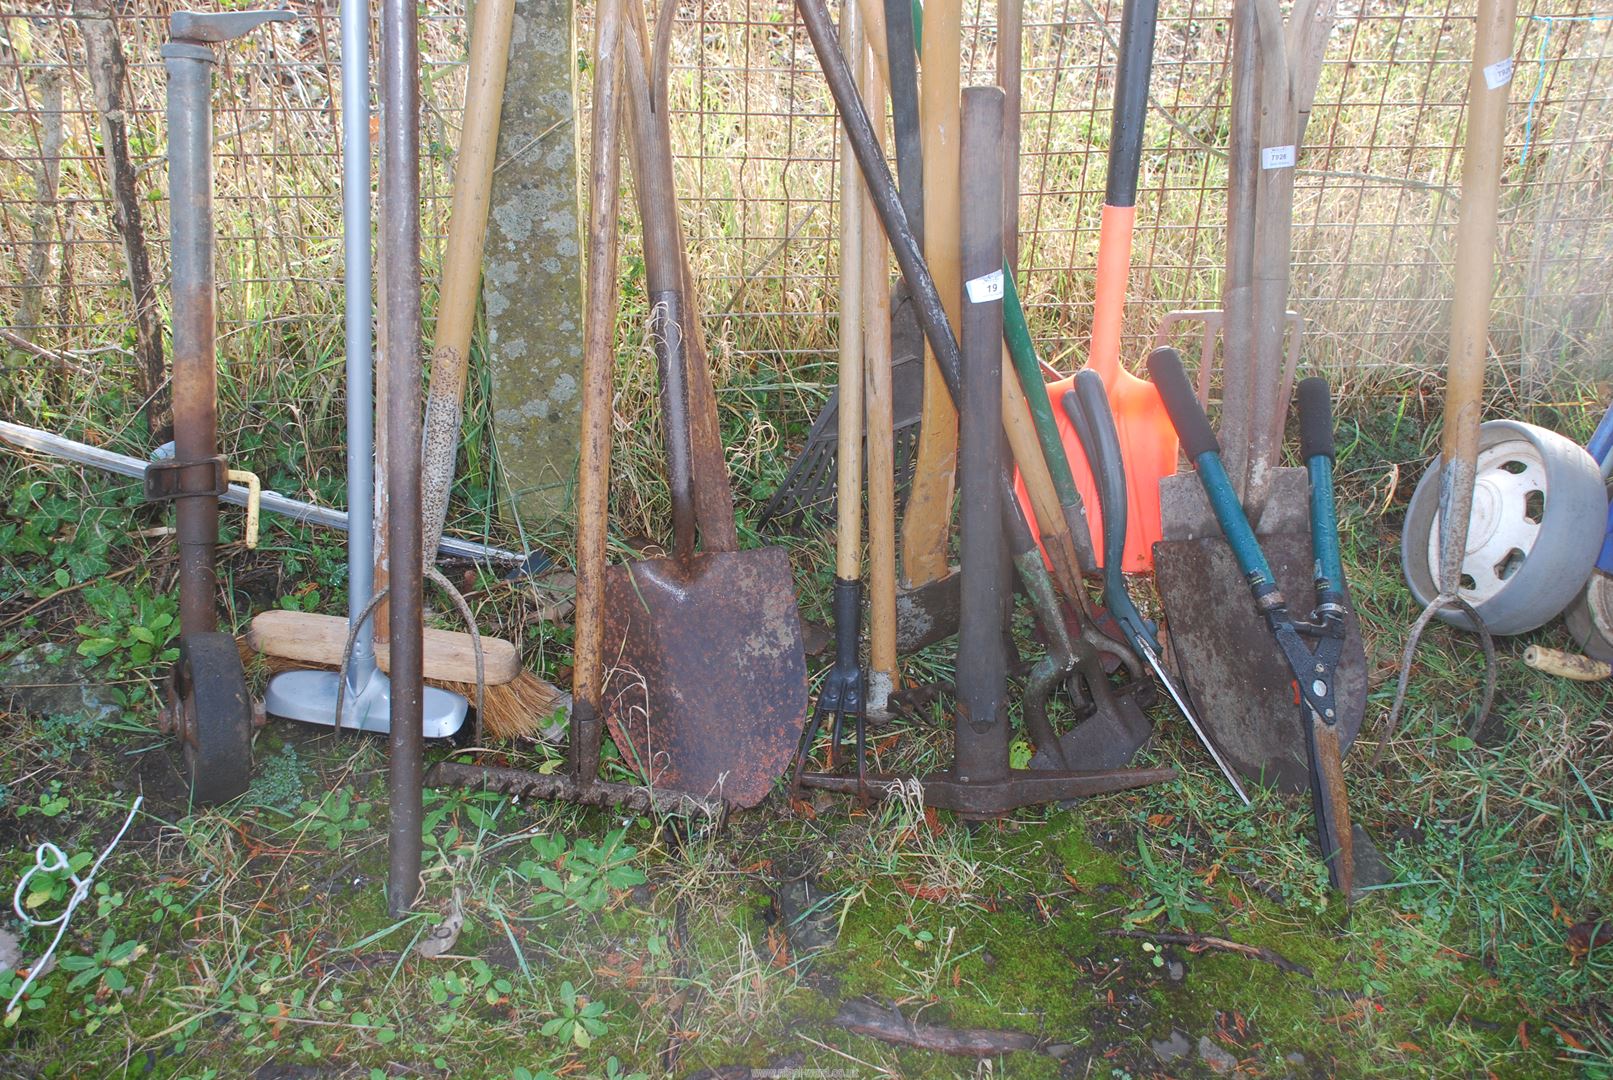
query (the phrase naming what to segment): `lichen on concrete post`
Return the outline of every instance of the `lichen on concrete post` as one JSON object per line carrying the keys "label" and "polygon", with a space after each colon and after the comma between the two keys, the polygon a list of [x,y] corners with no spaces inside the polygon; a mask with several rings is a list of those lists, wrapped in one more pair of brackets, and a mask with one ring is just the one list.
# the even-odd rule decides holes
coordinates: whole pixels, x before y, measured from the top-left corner
{"label": "lichen on concrete post", "polygon": [[503,477],[501,506],[506,516],[515,513],[526,526],[540,528],[567,518],[571,509],[580,436],[580,383],[583,347],[583,296],[578,131],[575,123],[577,62],[572,0],[517,0],[483,267],[483,298],[487,324],[494,438]]}

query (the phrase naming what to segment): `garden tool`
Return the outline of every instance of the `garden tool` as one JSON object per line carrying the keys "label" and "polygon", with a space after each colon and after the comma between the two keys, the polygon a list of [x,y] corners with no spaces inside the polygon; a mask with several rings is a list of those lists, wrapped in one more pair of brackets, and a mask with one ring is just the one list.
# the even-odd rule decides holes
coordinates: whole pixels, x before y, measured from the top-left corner
{"label": "garden tool", "polygon": [[[996,711],[989,694],[993,682],[989,672],[974,682],[969,706],[958,711],[954,767],[919,779],[925,803],[976,817],[998,816],[1020,806],[1079,797],[1166,781],[1176,776],[1171,769],[1015,770],[1008,767],[1008,725],[967,719]],[[814,46],[884,230],[918,305],[919,318],[947,389],[962,401],[962,355],[933,282],[903,213],[893,181],[846,64],[834,43],[832,24],[821,0],[797,0],[797,8]],[[1004,468],[998,475],[996,501],[1015,566],[1049,637],[1056,641],[1065,633],[1050,579],[1013,494],[1012,477]],[[989,146],[1001,128],[1001,92],[996,88],[972,88],[965,96],[966,128],[975,133],[965,144]],[[983,364],[1001,363],[1001,313],[993,302],[990,271],[974,279],[990,324],[989,339],[975,332],[970,340],[975,349],[990,350]],[[896,779],[805,774],[802,782],[830,790],[887,795],[903,788]],[[1032,737],[1045,747],[1056,747],[1043,715],[1038,725],[1033,702],[1034,687],[1027,686],[1026,723]],[[967,159],[979,162],[970,187],[1000,181],[1000,161],[975,151]],[[1069,666],[1069,654],[1056,659],[1051,651],[1040,667],[1043,686],[1055,686]],[[987,396],[1001,388],[1001,374],[988,367],[974,382]],[[999,221],[976,226],[970,235],[1000,237]],[[1000,404],[988,400],[975,408],[1000,420]],[[971,201],[994,215],[999,202],[982,197]],[[990,262],[976,257],[971,264],[1000,269],[1000,249]],[[1001,639],[1001,622],[990,631]]]}
{"label": "garden tool", "polygon": [[1440,467],[1438,591],[1413,624],[1401,660],[1396,693],[1383,740],[1373,758],[1378,763],[1397,730],[1417,644],[1432,619],[1445,609],[1456,608],[1479,635],[1485,658],[1485,689],[1469,730],[1478,732],[1490,712],[1495,690],[1496,666],[1493,640],[1480,614],[1462,594],[1462,565],[1466,553],[1478,461],[1489,318],[1494,286],[1494,267],[1503,148],[1510,81],[1516,0],[1480,0],[1469,79],[1468,116],[1461,177],[1461,194],[1454,259],[1454,285]]}
{"label": "garden tool", "polygon": [[696,518],[703,546],[711,551],[736,551],[738,542],[730,485],[718,422],[714,389],[677,203],[668,106],[671,24],[677,5],[664,4],[659,8],[653,56],[642,4],[629,4],[624,42],[630,52],[624,88],[633,137],[628,145],[641,217],[647,213],[669,217],[666,235],[676,242],[667,251],[645,252],[646,287],[652,292],[677,291],[684,347],[690,363],[686,388],[693,444],[692,461]]}
{"label": "garden tool", "polygon": [[1354,876],[1352,833],[1342,767],[1342,700],[1339,694],[1340,665],[1346,649],[1345,588],[1333,491],[1333,438],[1330,396],[1326,381],[1311,377],[1300,384],[1301,451],[1309,478],[1309,513],[1316,603],[1307,620],[1296,620],[1290,613],[1284,593],[1237,498],[1220,458],[1218,444],[1175,351],[1165,347],[1150,354],[1149,367],[1255,604],[1290,671],[1290,685],[1273,687],[1269,693],[1280,698],[1292,716],[1296,712],[1303,732],[1313,807],[1322,857],[1331,883],[1349,902]]}
{"label": "garden tool", "polygon": [[232,472],[217,447],[217,381],[215,303],[212,83],[217,57],[211,46],[244,36],[267,22],[294,20],[292,12],[253,11],[207,14],[179,11],[170,16],[170,39],[160,49],[167,74],[168,174],[172,229],[172,296],[174,456],[147,466],[143,476],[147,501],[175,501],[179,558],[180,620],[179,656],[166,678],[161,727],[179,737],[193,800],[203,805],[224,802],[245,792],[250,782],[253,717],[241,659],[232,635],[218,629],[216,559],[220,499],[233,479],[252,475]]}
{"label": "garden tool", "polygon": [[1007,276],[1017,275],[1019,268],[1019,210],[1022,137],[1021,128],[1023,52],[1023,0],[997,0],[997,82],[1004,92],[1003,213],[1002,217],[1004,265]]}
{"label": "garden tool", "polygon": [[1127,505],[1124,470],[1121,465],[1118,435],[1101,377],[1089,368],[1075,376],[1076,389],[1066,393],[1061,404],[1072,423],[1097,475],[1105,529],[1104,602],[1137,652],[1145,659],[1231,787],[1246,806],[1251,802],[1236,776],[1210,738],[1170,672],[1163,665],[1154,626],[1143,617],[1130,596],[1120,562],[1127,529]]}
{"label": "garden tool", "polygon": [[1273,490],[1292,375],[1284,371],[1285,351],[1291,362],[1298,348],[1287,307],[1291,256],[1294,171],[1320,73],[1322,56],[1333,25],[1334,0],[1303,0],[1294,6],[1286,29],[1276,0],[1255,0],[1235,15],[1233,128],[1230,163],[1228,274],[1224,301],[1227,339],[1222,381],[1221,437],[1234,487],[1250,515],[1258,519]]}
{"label": "garden tool", "polygon": [[[888,247],[870,202],[862,195],[860,177],[850,185],[857,189],[861,236],[863,333],[865,438],[868,493],[868,566],[870,609],[869,669],[865,703],[868,714],[880,718],[888,716],[890,695],[898,686],[898,663],[896,597],[896,503],[894,469],[891,354],[893,337]],[[864,103],[876,116],[882,112],[885,92],[871,48],[864,51]],[[855,175],[854,160],[848,147],[843,147],[842,175]]]}
{"label": "garden tool", "polygon": [[388,771],[389,868],[386,891],[388,912],[398,918],[412,907],[421,887],[423,792],[423,537],[421,495],[421,347],[419,77],[418,8],[411,0],[383,0],[381,7],[380,249],[384,265],[380,294],[382,361],[385,370],[386,498],[391,500],[385,547],[390,561],[388,625],[391,651]]}
{"label": "garden tool", "polygon": [[[884,0],[886,58],[869,44],[876,61],[889,72],[894,137],[902,203],[917,234],[922,238],[922,168],[911,0]],[[893,488],[900,508],[911,485],[923,414],[924,342],[905,285],[898,279],[889,298],[891,347],[890,384]],[[840,387],[836,388],[814,421],[802,451],[759,515],[758,531],[774,520],[794,521],[833,505],[836,489]],[[867,369],[868,379],[884,378]],[[848,173],[841,173],[841,184],[848,183]],[[879,481],[870,473],[870,486]]]}
{"label": "garden tool", "polygon": [[[1177,439],[1153,385],[1129,373],[1120,362],[1121,333],[1129,271],[1138,175],[1140,169],[1158,0],[1127,0],[1123,8],[1107,181],[1100,235],[1089,367],[1103,377],[1117,421],[1131,506],[1123,569],[1141,572],[1152,568],[1151,544],[1160,537],[1159,479],[1175,472]],[[1101,511],[1096,502],[1093,473],[1066,417],[1055,416],[1085,505],[1091,535],[1102,535]],[[1050,385],[1049,393],[1055,400],[1074,387],[1071,378]]]}
{"label": "garden tool", "polygon": [[[805,659],[788,555],[781,547],[733,551],[723,530],[700,526],[704,549],[696,553],[698,456],[722,454],[693,423],[691,384],[701,377],[687,330],[698,316],[684,307],[688,295],[680,251],[663,93],[649,94],[649,61],[631,37],[625,47],[626,83],[637,146],[633,159],[644,242],[651,334],[660,382],[674,537],[672,557],[642,559],[612,567],[605,574],[604,655],[611,659],[602,704],[613,738],[650,785],[746,808],[759,802],[788,766],[802,731],[807,699]],[[724,482],[721,499],[731,498]]]}
{"label": "garden tool", "polygon": [[[920,242],[949,323],[956,327],[960,312],[959,233],[955,224],[961,220],[959,185],[960,77],[962,22],[962,0],[932,0],[925,11],[921,64],[923,74],[919,115],[922,127],[923,182],[923,219],[930,224]],[[941,380],[932,344],[926,355],[922,415],[913,482],[902,523],[902,588],[917,589],[944,581],[949,574],[948,543],[953,506],[954,474],[958,444],[956,407]]]}
{"label": "garden tool", "polygon": [[603,0],[596,9],[591,116],[588,235],[581,426],[577,488],[576,591],[572,688],[573,698],[568,744],[567,777],[585,789],[597,783],[604,711],[608,518],[608,505],[618,297],[619,217],[623,63],[626,42],[624,6],[629,0]]}
{"label": "garden tool", "polygon": [[[854,730],[858,796],[865,794],[866,764],[866,678],[860,661],[861,613],[862,436],[864,396],[863,275],[865,264],[862,248],[863,202],[861,186],[852,171],[853,157],[848,138],[842,132],[840,232],[841,257],[838,376],[841,417],[837,455],[835,565],[832,610],[836,649],[833,665],[823,682],[797,751],[792,786],[797,790],[813,744],[824,719],[832,716],[828,767],[837,769],[845,722],[850,719]],[[861,66],[864,49],[861,13],[855,4],[847,4],[840,28],[843,53]],[[884,290],[883,280],[873,287]]]}
{"label": "garden tool", "polygon": [[454,164],[448,235],[444,254],[425,415],[422,481],[427,551],[433,551],[444,526],[458,450],[472,332],[475,320],[515,6],[515,0],[479,0],[474,9],[460,143]]}
{"label": "garden tool", "polygon": [[[245,641],[258,654],[275,660],[320,665],[331,670],[289,670],[273,675],[265,691],[265,710],[271,715],[354,730],[386,733],[391,723],[390,645],[375,641],[372,603],[375,593],[374,479],[377,462],[374,426],[371,281],[370,140],[368,11],[356,0],[346,0],[341,11],[343,43],[343,206],[348,499],[352,517],[348,545],[348,616],[344,618],[310,612],[266,611],[254,617]],[[482,679],[478,681],[476,650],[469,634],[430,629],[424,632],[423,679],[430,683],[423,691],[423,733],[431,738],[452,736],[465,722],[470,696],[480,681],[488,687],[479,719],[496,731],[507,724],[540,723],[564,708],[564,694],[524,670],[514,644],[494,639],[482,642]],[[475,273],[466,300],[461,279],[466,253],[459,252],[459,271],[445,274],[445,281],[459,281],[460,300],[445,307],[438,323],[439,344],[445,333],[468,349],[471,315],[462,311],[462,333],[446,328],[449,306],[474,305]],[[423,551],[437,552],[441,541],[441,516],[433,522],[428,508]],[[458,428],[458,401],[454,405],[444,486],[450,481]],[[478,16],[496,17],[498,4],[491,3]],[[431,501],[430,483],[423,480],[423,499]],[[466,147],[475,157],[474,139],[467,137]],[[463,214],[456,214],[456,230],[464,227]],[[429,438],[422,459],[431,457]],[[462,233],[457,246],[469,244]]]}

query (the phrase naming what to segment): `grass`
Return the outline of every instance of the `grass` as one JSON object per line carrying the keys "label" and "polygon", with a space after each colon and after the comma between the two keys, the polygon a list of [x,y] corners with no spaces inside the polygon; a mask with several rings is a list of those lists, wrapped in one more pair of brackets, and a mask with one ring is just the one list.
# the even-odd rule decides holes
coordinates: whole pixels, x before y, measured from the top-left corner
{"label": "grass", "polygon": [[[252,791],[216,812],[187,806],[177,754],[155,730],[157,683],[173,652],[175,545],[134,483],[7,455],[0,471],[0,658],[46,641],[66,644],[119,706],[111,720],[0,712],[0,881],[16,881],[47,839],[79,859],[101,851],[139,790],[148,801],[25,1007],[0,1030],[0,1071],[8,1075],[629,1077],[745,1064],[894,1076],[977,1074],[973,1063],[851,1036],[831,1022],[841,1001],[870,994],[930,1023],[1014,1028],[1076,1047],[1069,1060],[1019,1052],[988,1064],[1003,1075],[1122,1077],[1205,1072],[1195,1056],[1164,1064],[1150,1044],[1205,1035],[1257,1075],[1613,1076],[1613,961],[1579,944],[1613,896],[1606,690],[1537,678],[1517,661],[1527,643],[1568,644],[1559,627],[1505,642],[1496,720],[1470,737],[1479,655],[1470,638],[1437,628],[1419,653],[1410,710],[1381,772],[1370,769],[1412,605],[1395,550],[1406,498],[1436,443],[1454,176],[1467,22],[1418,5],[1354,18],[1334,37],[1300,186],[1294,294],[1310,320],[1306,365],[1332,374],[1340,390],[1340,484],[1347,564],[1368,647],[1372,692],[1361,750],[1347,763],[1354,813],[1384,850],[1392,876],[1345,920],[1313,857],[1306,806],[1268,793],[1242,811],[1169,712],[1143,762],[1179,767],[1176,783],[974,827],[901,801],[863,812],[840,800],[791,807],[780,795],[721,830],[462,792],[429,792],[422,914],[398,923],[384,914],[384,749],[272,721],[257,737]],[[750,2],[693,9],[674,47],[684,208],[703,291],[743,538],[832,382],[833,134],[809,51],[775,7]],[[234,51],[219,80],[223,448],[278,492],[342,502],[339,258],[323,22],[311,20]],[[1596,64],[1609,24],[1521,23],[1519,86],[1543,85],[1522,163],[1524,112],[1513,120],[1489,409],[1585,438],[1607,374],[1607,102]],[[1112,57],[1085,5],[1028,4],[1025,291],[1046,353],[1073,367],[1086,331]],[[10,354],[0,379],[4,415],[143,454],[117,250],[84,210],[101,197],[93,126],[74,114],[62,165],[56,248],[38,342],[60,362]],[[1219,288],[1222,164],[1201,146],[1225,142],[1222,12],[1165,5],[1145,166],[1132,326],[1140,336],[1166,308],[1212,302]],[[668,516],[651,366],[642,345],[642,265],[628,236],[618,383],[612,536],[662,535]],[[240,547],[238,513],[224,512],[220,577],[231,627],[271,605],[343,612],[347,572],[340,538],[270,519],[256,553]],[[32,243],[38,73],[77,56],[70,22],[6,17],[0,230],[21,252]],[[567,527],[503,521],[481,353],[451,525],[460,534],[567,551]],[[532,669],[566,683],[571,633],[520,587],[472,569],[468,591],[483,631],[516,640]],[[428,193],[445,192],[459,95],[457,10],[428,5]],[[163,147],[154,21],[128,20],[136,159],[153,161]],[[921,772],[948,760],[945,702],[877,733],[880,766]],[[838,944],[815,956],[792,951],[781,887],[806,872],[817,876]],[[806,615],[827,615],[829,537],[786,537]],[[969,65],[983,79],[994,63],[990,5],[968,6]],[[1203,933],[1270,950],[1310,973],[1165,938]],[[456,907],[465,925],[448,956],[424,960],[411,947]],[[914,680],[948,677],[953,656],[941,646],[907,663]],[[69,885],[36,876],[30,911],[53,916]],[[21,258],[0,267],[0,295],[17,295]],[[48,938],[7,921],[32,958]],[[541,768],[554,756],[523,748],[511,757]],[[444,206],[429,202],[427,233],[440,232]]]}

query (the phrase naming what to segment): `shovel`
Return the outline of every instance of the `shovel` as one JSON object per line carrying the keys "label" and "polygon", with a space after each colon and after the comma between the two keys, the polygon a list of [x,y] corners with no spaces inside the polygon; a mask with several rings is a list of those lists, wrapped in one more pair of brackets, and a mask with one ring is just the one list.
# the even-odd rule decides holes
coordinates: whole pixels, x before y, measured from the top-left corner
{"label": "shovel", "polygon": [[[1124,550],[1123,569],[1132,573],[1152,568],[1151,544],[1161,536],[1158,480],[1175,472],[1178,441],[1154,385],[1127,372],[1120,360],[1120,338],[1130,266],[1131,244],[1158,0],[1126,0],[1123,11],[1105,198],[1100,233],[1093,327],[1088,366],[1103,378],[1118,429],[1127,484],[1130,523]],[[1102,514],[1093,471],[1066,415],[1055,416],[1086,509],[1091,536],[1102,536]],[[1075,386],[1072,377],[1048,386],[1052,400],[1059,400]]]}
{"label": "shovel", "polygon": [[[651,787],[716,798],[741,809],[759,803],[788,768],[808,707],[806,669],[790,564],[783,548],[732,551],[696,550],[696,454],[720,454],[720,446],[696,447],[690,418],[691,360],[685,329],[696,317],[686,306],[674,193],[669,186],[654,184],[648,172],[670,175],[670,157],[651,166],[651,153],[664,150],[665,113],[646,118],[648,81],[643,51],[630,45],[625,51],[628,95],[633,101],[636,175],[643,229],[653,339],[661,390],[674,537],[673,557],[644,559],[608,568],[605,577],[604,653],[611,663],[601,704],[613,738]],[[647,118],[663,129],[657,147],[648,146]]]}

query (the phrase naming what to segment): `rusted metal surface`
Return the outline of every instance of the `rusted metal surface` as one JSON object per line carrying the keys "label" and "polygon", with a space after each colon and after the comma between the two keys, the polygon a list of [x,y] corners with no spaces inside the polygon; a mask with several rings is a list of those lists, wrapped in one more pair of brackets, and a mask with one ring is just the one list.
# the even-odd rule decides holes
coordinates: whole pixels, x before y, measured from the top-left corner
{"label": "rusted metal surface", "polygon": [[806,669],[789,560],[781,547],[740,552],[696,553],[686,564],[676,559],[643,560],[611,567],[606,574],[605,645],[609,667],[602,704],[612,734],[625,755],[657,790],[679,791],[743,808],[757,804],[789,767],[802,732],[808,701]]}
{"label": "rusted metal surface", "polygon": [[[1067,771],[1009,770],[1003,779],[990,782],[964,780],[953,772],[931,773],[913,780],[873,775],[867,781],[868,794],[881,798],[899,796],[905,786],[917,782],[922,788],[924,805],[954,811],[967,818],[998,818],[1026,806],[1095,796],[1173,781],[1178,774],[1172,767],[1141,769],[1078,770]],[[805,779],[807,786],[838,793],[854,793],[857,789],[857,778],[810,774]]]}
{"label": "rusted metal surface", "polygon": [[[181,468],[214,460],[217,454],[217,368],[215,358],[215,309],[211,85],[216,58],[207,46],[176,41],[162,48],[168,81],[169,192],[172,227],[171,280],[175,454],[173,465]],[[215,557],[219,510],[216,494],[205,493],[179,498],[176,513],[178,547],[181,627],[185,634],[208,633],[217,629]]]}
{"label": "rusted metal surface", "polygon": [[439,761],[426,775],[425,782],[433,787],[450,786],[482,789],[510,794],[522,800],[553,799],[591,806],[610,806],[637,812],[651,811],[720,818],[726,809],[720,800],[698,798],[685,793],[603,781],[579,782],[564,773],[543,774],[516,768]]}
{"label": "rusted metal surface", "polygon": [[997,87],[968,87],[962,92],[962,175],[961,270],[968,287],[961,318],[963,395],[959,405],[958,473],[960,490],[961,622],[958,639],[955,768],[960,780],[999,782],[1008,772],[1007,754],[996,754],[998,740],[968,738],[964,735],[1002,732],[1005,747],[1007,726],[1007,658],[1002,637],[1012,599],[1009,558],[1002,523],[999,481],[1007,458],[1001,410],[1003,313],[1000,289],[993,300],[985,288],[975,295],[977,283],[1002,275],[1002,178],[1000,166],[1004,94]]}
{"label": "rusted metal surface", "polygon": [[381,297],[386,395],[388,522],[390,665],[391,692],[388,789],[390,866],[387,887],[388,910],[396,917],[410,909],[420,888],[423,746],[423,614],[421,451],[421,379],[418,64],[417,6],[410,0],[383,0],[381,11],[381,95],[380,248],[386,269]]}
{"label": "rusted metal surface", "polygon": [[[1307,738],[1301,709],[1294,699],[1292,671],[1250,597],[1247,584],[1226,542],[1216,536],[1160,543],[1155,546],[1157,580],[1168,623],[1169,646],[1206,729],[1233,766],[1246,777],[1286,791],[1305,793],[1310,788]],[[1340,750],[1347,753],[1359,730],[1366,706],[1367,671],[1358,618],[1347,602],[1345,648],[1335,675]],[[1308,531],[1259,535],[1260,545],[1292,610],[1308,611],[1314,605],[1313,556]]]}
{"label": "rusted metal surface", "polygon": [[1030,764],[1033,769],[1079,768],[1084,769],[1119,769],[1127,765],[1150,740],[1154,729],[1144,710],[1155,700],[1152,683],[1134,678],[1118,688],[1111,684],[1098,654],[1086,641],[1078,641],[1074,647],[1076,665],[1067,685],[1079,709],[1075,725],[1058,737],[1058,750],[1040,745]]}

